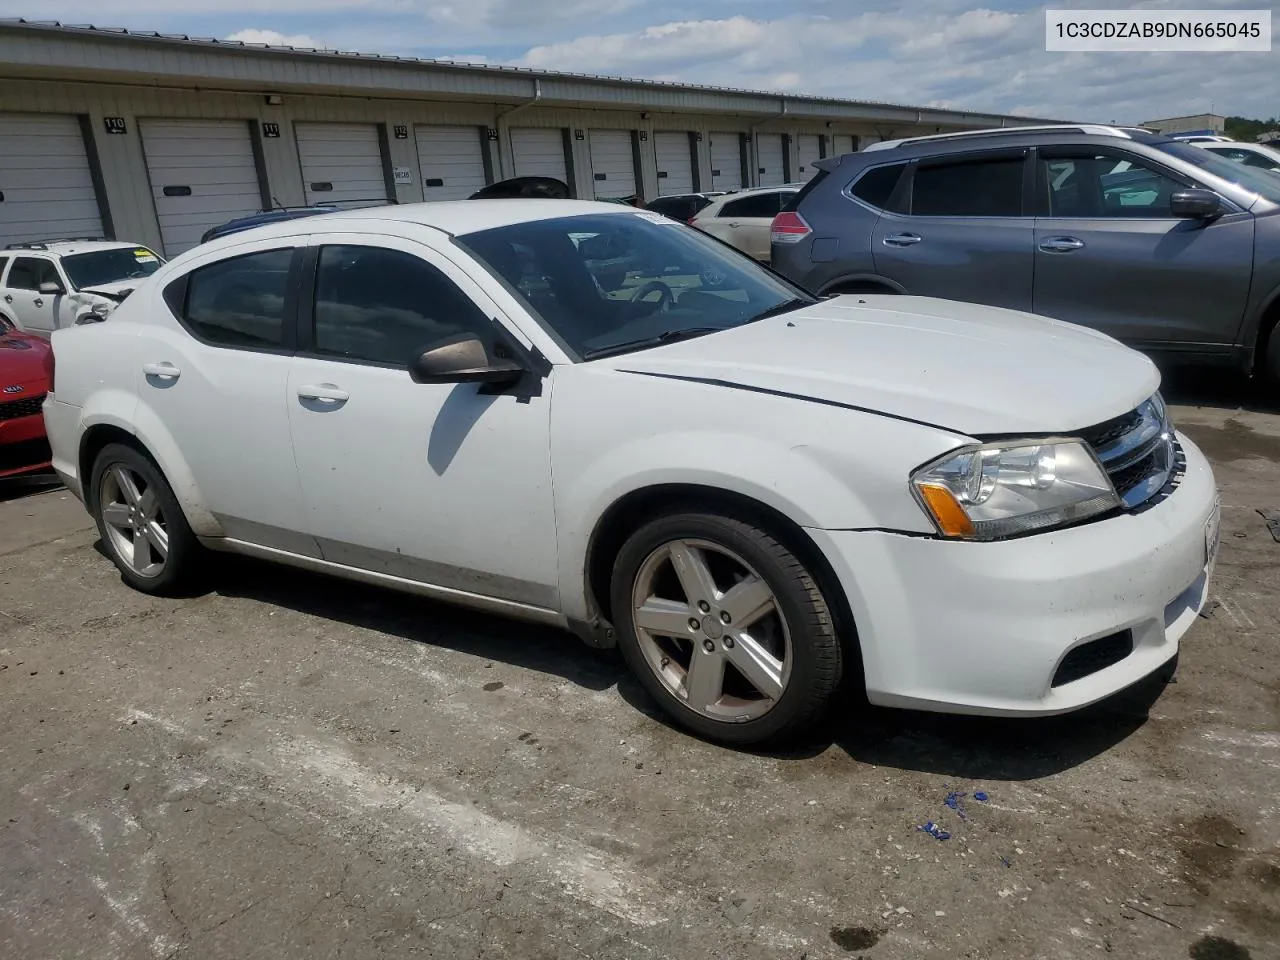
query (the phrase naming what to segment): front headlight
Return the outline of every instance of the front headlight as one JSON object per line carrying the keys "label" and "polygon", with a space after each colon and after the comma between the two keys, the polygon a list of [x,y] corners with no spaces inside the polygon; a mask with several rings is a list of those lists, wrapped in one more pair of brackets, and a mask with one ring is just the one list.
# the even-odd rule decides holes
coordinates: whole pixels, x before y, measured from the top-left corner
{"label": "front headlight", "polygon": [[1110,480],[1088,446],[1076,439],[999,442],[957,450],[919,469],[911,478],[913,491],[944,537],[972,540],[991,540],[1074,523],[1112,510],[1122,504]]}

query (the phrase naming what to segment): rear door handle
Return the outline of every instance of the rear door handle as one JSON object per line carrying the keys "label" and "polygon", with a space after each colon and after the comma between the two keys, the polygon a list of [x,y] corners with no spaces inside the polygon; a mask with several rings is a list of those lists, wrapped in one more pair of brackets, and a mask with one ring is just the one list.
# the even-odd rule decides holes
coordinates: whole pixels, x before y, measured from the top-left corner
{"label": "rear door handle", "polygon": [[1086,244],[1077,238],[1065,236],[1045,238],[1039,245],[1039,249],[1044,252],[1051,253],[1066,253],[1083,248]]}
{"label": "rear door handle", "polygon": [[343,403],[349,399],[349,393],[333,384],[324,383],[322,384],[314,384],[302,385],[297,388],[297,394],[300,399],[305,400],[318,401],[331,404]]}
{"label": "rear door handle", "polygon": [[164,362],[156,362],[144,364],[143,371],[146,376],[158,378],[164,380],[176,380],[180,377],[181,373],[180,369],[172,363],[166,361]]}
{"label": "rear door handle", "polygon": [[913,233],[901,233],[888,235],[883,238],[884,245],[903,247],[910,246],[921,242],[922,237]]}

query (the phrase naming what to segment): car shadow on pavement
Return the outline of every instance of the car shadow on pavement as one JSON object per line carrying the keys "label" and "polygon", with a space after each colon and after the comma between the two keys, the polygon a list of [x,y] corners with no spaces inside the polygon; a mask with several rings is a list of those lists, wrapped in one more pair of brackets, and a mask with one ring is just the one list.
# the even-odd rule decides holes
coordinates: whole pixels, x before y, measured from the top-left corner
{"label": "car shadow on pavement", "polygon": [[1167,401],[1174,404],[1274,414],[1280,413],[1280,389],[1258,378],[1249,379],[1240,371],[1217,368],[1161,365],[1162,382],[1161,393]]}
{"label": "car shadow on pavement", "polygon": [[250,559],[223,556],[214,558],[213,589],[222,595],[240,597],[470,655],[480,659],[497,661],[555,676],[596,692],[616,685],[625,672],[620,659],[611,651],[594,650],[566,631],[481,613],[398,592]]}
{"label": "car shadow on pavement", "polygon": [[52,472],[0,479],[0,503],[16,500],[29,495],[50,491],[61,486],[61,480]]}

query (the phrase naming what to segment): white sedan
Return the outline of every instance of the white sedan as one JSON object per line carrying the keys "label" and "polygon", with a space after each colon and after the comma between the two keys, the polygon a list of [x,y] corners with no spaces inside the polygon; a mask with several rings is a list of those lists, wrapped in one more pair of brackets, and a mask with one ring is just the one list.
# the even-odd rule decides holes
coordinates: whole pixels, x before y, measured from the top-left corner
{"label": "white sedan", "polygon": [[1010,311],[923,298],[850,296],[818,301],[701,233],[656,214],[611,204],[521,200],[401,206],[328,215],[258,229],[208,243],[163,266],[103,323],[53,333],[57,377],[44,409],[57,472],[97,519],[103,542],[128,585],[155,594],[189,587],[204,549],[240,553],[572,629],[593,646],[617,646],[650,693],[678,723],[722,742],[751,743],[791,736],[821,716],[842,689],[864,687],[871,702],[966,713],[1041,715],[1073,710],[1103,698],[1168,665],[1206,599],[1217,533],[1216,485],[1204,456],[1169,423],[1150,361],[1095,331]]}

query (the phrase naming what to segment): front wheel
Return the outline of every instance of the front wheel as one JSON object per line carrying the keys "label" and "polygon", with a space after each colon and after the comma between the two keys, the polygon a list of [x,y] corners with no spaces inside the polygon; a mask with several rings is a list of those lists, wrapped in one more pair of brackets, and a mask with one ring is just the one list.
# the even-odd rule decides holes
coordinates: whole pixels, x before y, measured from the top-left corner
{"label": "front wheel", "polygon": [[713,513],[690,512],[655,519],[638,530],[624,545],[615,563],[611,587],[612,610],[622,654],[642,684],[676,722],[710,739],[741,745],[792,739],[822,716],[839,684],[842,669],[840,645],[828,605],[812,575],[788,548],[765,530],[744,521]]}
{"label": "front wheel", "polygon": [[181,593],[196,572],[201,549],[184,516],[174,494],[156,465],[134,448],[121,444],[109,444],[96,458],[91,475],[94,515],[103,544],[127,584],[137,590],[153,595],[172,595]]}

